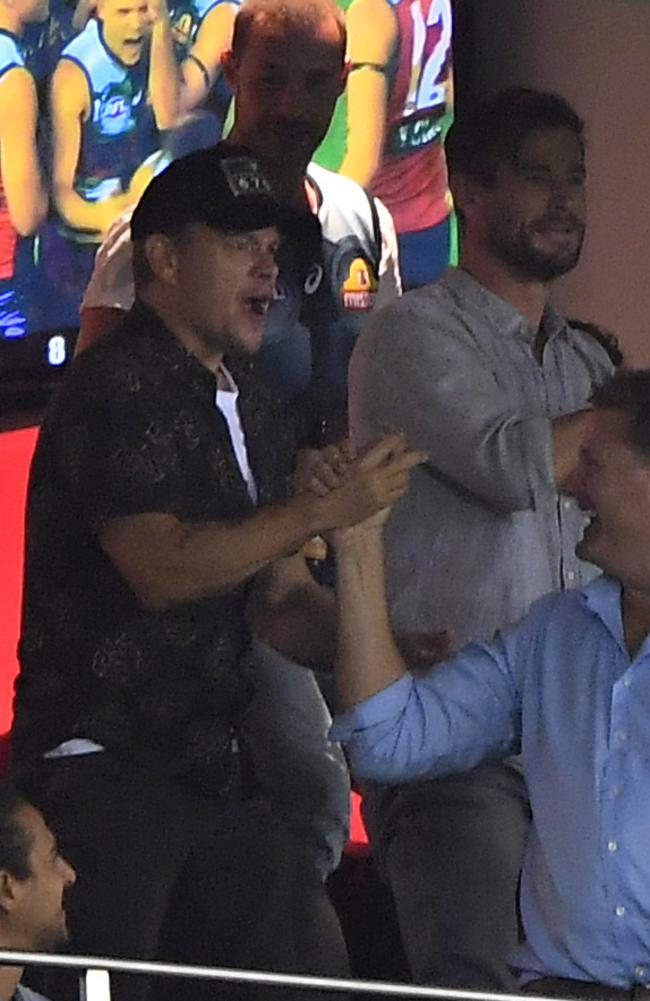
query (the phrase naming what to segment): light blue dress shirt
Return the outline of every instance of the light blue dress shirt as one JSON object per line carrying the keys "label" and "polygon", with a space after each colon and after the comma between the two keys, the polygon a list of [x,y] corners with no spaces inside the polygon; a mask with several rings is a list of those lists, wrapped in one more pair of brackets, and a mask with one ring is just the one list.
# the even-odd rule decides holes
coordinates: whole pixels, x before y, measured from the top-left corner
{"label": "light blue dress shirt", "polygon": [[354,772],[361,778],[396,783],[469,769],[482,760],[521,751],[533,814],[522,873],[521,906],[526,941],[510,957],[523,982],[547,975],[606,983],[616,987],[650,986],[650,636],[631,662],[624,641],[619,584],[602,576],[582,590],[550,595],[539,600],[519,624],[497,635],[492,645],[469,645],[454,658],[417,679],[408,675],[336,719],[331,737],[345,742]]}

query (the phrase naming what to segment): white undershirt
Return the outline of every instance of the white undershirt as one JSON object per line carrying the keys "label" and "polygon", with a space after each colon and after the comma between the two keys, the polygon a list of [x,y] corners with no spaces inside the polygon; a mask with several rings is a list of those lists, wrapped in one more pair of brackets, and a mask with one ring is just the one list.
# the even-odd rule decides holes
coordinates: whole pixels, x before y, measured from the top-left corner
{"label": "white undershirt", "polygon": [[258,493],[257,488],[249,462],[245,438],[237,405],[238,395],[238,389],[230,373],[222,364],[219,370],[228,384],[228,389],[217,388],[215,399],[215,404],[224,417],[227,423],[232,444],[242,477],[246,485],[248,493],[253,503],[257,505]]}
{"label": "white undershirt", "polygon": [[[227,423],[231,442],[240,471],[250,497],[254,504],[257,504],[258,494],[256,483],[249,463],[245,437],[237,405],[239,390],[226,366],[221,365],[219,371],[227,385],[226,389],[217,388],[215,395],[215,406],[219,409]],[[92,753],[105,750],[104,746],[85,738],[74,738],[61,743],[43,756],[48,759]]]}

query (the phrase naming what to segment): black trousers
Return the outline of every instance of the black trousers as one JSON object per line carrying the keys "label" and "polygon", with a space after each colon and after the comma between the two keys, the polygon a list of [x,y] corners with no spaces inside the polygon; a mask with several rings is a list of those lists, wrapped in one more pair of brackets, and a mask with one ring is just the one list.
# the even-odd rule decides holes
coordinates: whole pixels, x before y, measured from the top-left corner
{"label": "black trousers", "polygon": [[413,980],[421,984],[479,990],[516,991],[516,985],[506,961],[519,936],[517,904],[518,879],[531,815],[522,776],[502,763],[489,763],[465,774],[410,784],[392,789],[373,787],[364,798],[364,815],[380,871],[394,897],[402,940]]}
{"label": "black trousers", "polygon": [[[71,950],[79,953],[319,975],[346,976],[349,968],[338,920],[310,861],[262,799],[232,798],[226,802],[197,793],[168,777],[139,770],[103,752],[42,762],[21,784],[58,836],[62,851],[77,871],[77,883],[70,889],[68,908]],[[114,1001],[229,999],[303,999],[305,992],[172,979],[149,980],[141,975],[112,975],[111,980]],[[53,1001],[71,1001],[75,996],[76,977],[54,970],[39,987]]]}

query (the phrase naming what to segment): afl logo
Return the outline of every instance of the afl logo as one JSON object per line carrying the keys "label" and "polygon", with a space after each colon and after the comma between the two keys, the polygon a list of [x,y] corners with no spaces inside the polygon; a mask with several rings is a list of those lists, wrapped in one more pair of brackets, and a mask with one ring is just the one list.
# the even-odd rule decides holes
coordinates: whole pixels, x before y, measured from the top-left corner
{"label": "afl logo", "polygon": [[134,95],[128,85],[110,84],[99,97],[97,116],[102,134],[111,137],[126,133],[132,129],[134,125],[132,110],[139,101],[141,95]]}
{"label": "afl logo", "polygon": [[311,295],[315,293],[320,286],[323,276],[323,270],[322,266],[318,264],[314,264],[308,272],[304,282],[304,291],[306,295]]}

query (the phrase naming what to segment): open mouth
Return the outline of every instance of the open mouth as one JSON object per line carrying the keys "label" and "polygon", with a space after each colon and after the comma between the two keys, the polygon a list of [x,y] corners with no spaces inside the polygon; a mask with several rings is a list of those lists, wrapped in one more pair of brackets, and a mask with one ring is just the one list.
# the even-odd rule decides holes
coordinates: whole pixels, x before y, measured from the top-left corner
{"label": "open mouth", "polygon": [[247,309],[257,316],[264,317],[268,311],[271,303],[271,296],[248,296],[244,301]]}

